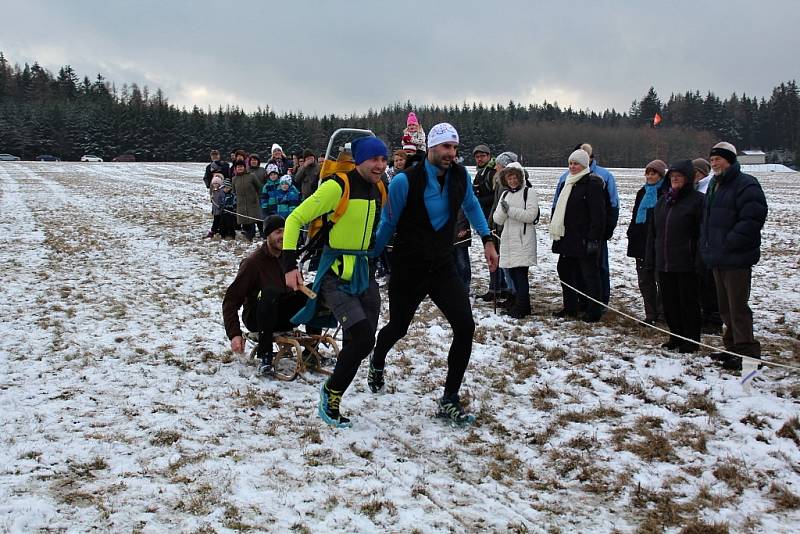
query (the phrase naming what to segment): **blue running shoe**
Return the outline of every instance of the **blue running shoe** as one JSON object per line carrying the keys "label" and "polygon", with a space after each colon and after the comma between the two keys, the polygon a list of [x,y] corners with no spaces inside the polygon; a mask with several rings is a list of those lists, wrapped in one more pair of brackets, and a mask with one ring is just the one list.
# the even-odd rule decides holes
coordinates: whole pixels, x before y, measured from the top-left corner
{"label": "blue running shoe", "polygon": [[320,390],[320,399],[318,407],[318,412],[321,419],[327,424],[339,428],[348,428],[352,427],[351,421],[347,418],[341,415],[339,408],[343,392],[329,389],[327,385],[327,381],[322,383]]}
{"label": "blue running shoe", "polygon": [[455,425],[462,426],[472,425],[476,419],[474,415],[466,413],[460,405],[459,398],[457,394],[447,396],[443,396],[438,402],[438,408],[437,417],[444,419]]}

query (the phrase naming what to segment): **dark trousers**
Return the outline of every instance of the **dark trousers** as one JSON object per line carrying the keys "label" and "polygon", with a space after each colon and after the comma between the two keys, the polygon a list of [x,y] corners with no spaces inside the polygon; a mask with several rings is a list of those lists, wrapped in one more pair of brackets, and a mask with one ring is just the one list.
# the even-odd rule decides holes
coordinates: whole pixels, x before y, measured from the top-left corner
{"label": "dark trousers", "polygon": [[228,213],[224,213],[219,217],[221,217],[220,222],[219,232],[222,237],[235,237],[236,218],[235,215]]}
{"label": "dark trousers", "polygon": [[360,365],[374,347],[378,318],[380,311],[380,295],[377,283],[371,279],[367,290],[360,295],[349,295],[338,288],[340,279],[328,272],[323,279],[320,291],[321,298],[331,310],[343,328],[343,346],[340,352],[332,375],[327,383],[329,389],[344,392],[352,382],[356,375]]}
{"label": "dark trousers", "polygon": [[212,234],[216,234],[220,233],[220,228],[222,220],[222,214],[216,214],[214,215],[213,216],[213,220],[211,230],[210,230]]}
{"label": "dark trousers", "polygon": [[[592,256],[584,258],[566,257],[560,254],[557,266],[557,270],[560,280],[582,291],[587,295],[597,300],[601,300],[601,275],[598,263],[598,256]],[[569,315],[577,315],[579,295],[569,288],[562,284],[562,290],[564,309]],[[602,313],[602,306],[586,298],[585,313],[587,318],[593,320],[598,319]]]}
{"label": "dark trousers", "polygon": [[718,327],[722,325],[722,320],[720,315],[715,281],[713,271],[703,267],[700,275],[698,279],[700,287],[700,299],[702,314],[702,321],[704,325]]}
{"label": "dark trousers", "polygon": [[[608,244],[606,240],[601,240],[600,276],[601,286],[601,299],[603,303],[607,305],[610,300],[610,272],[609,265]],[[604,308],[600,310],[604,311]]]}
{"label": "dark trousers", "polygon": [[[664,316],[671,333],[679,335],[696,341],[700,341],[701,327],[701,315],[696,272],[667,272],[659,271],[658,277],[663,306]],[[676,344],[686,343],[685,341],[671,336],[670,341]]]}
{"label": "dark trousers", "polygon": [[263,238],[263,223],[260,221],[254,223],[242,224],[242,229],[247,239],[251,240],[255,237],[256,231],[257,226],[259,234]]}
{"label": "dark trousers", "polygon": [[[496,293],[505,292],[509,290],[507,283],[503,274],[500,268],[497,268],[494,272],[490,272],[489,290]],[[495,249],[499,252],[499,239],[492,239],[495,245]]]}
{"label": "dark trousers", "polygon": [[471,267],[469,253],[469,246],[458,246],[454,248],[454,258],[456,270],[460,279],[464,285],[466,291],[469,294],[471,279]]}
{"label": "dark trousers", "polygon": [[638,286],[643,299],[645,314],[645,320],[654,321],[658,319],[663,314],[661,298],[659,292],[657,281],[658,276],[655,269],[646,269],[644,259],[636,258],[636,267]]}
{"label": "dark trousers", "polygon": [[385,248],[380,255],[375,259],[376,269],[376,276],[381,276],[390,275],[391,271],[391,266],[390,253]]}
{"label": "dark trousers", "polygon": [[387,354],[397,341],[405,336],[419,306],[425,297],[429,296],[433,302],[441,311],[453,330],[453,338],[448,355],[448,370],[445,385],[445,395],[457,394],[459,390],[470,358],[475,327],[470,302],[452,261],[431,270],[422,269],[412,264],[407,260],[401,262],[395,259],[388,289],[390,320],[379,332],[373,355],[373,365],[378,368],[384,368]]}
{"label": "dark trousers", "polygon": [[512,311],[522,312],[526,314],[530,312],[531,308],[530,301],[530,294],[528,276],[529,266],[509,268],[508,271],[512,279],[516,291],[515,296],[515,300]]}
{"label": "dark trousers", "polygon": [[754,338],[752,312],[748,304],[751,285],[751,268],[732,270],[713,270],[717,293],[720,314],[725,325],[723,337],[723,343],[726,349],[747,356],[761,356],[760,343]]}
{"label": "dark trousers", "polygon": [[278,332],[291,331],[294,327],[289,320],[306,304],[306,298],[301,292],[287,292],[270,287],[261,290],[255,312],[243,318],[246,327],[251,331],[259,332],[258,355],[262,356],[273,353],[273,345],[271,341],[274,333]]}

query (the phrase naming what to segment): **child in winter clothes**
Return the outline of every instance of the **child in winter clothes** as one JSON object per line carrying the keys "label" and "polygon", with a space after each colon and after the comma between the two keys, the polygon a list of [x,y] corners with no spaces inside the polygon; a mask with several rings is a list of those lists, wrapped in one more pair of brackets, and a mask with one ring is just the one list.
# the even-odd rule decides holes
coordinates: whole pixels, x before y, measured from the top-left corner
{"label": "child in winter clothes", "polygon": [[404,145],[408,145],[413,144],[417,150],[423,151],[427,151],[426,140],[426,135],[414,112],[413,111],[408,114],[407,121],[407,126],[404,130],[402,140]]}
{"label": "child in winter clothes", "polygon": [[237,206],[235,194],[232,189],[232,180],[229,178],[224,178],[221,190],[223,192],[222,209],[219,232],[223,239],[235,239],[236,219],[236,212]]}
{"label": "child in winter clothes", "polygon": [[288,218],[289,214],[300,204],[300,193],[293,184],[291,176],[285,174],[279,181],[279,188],[269,195],[275,197],[277,214],[285,219]]}
{"label": "child in winter clothes", "polygon": [[213,222],[210,230],[206,236],[206,238],[211,238],[220,233],[220,227],[223,211],[223,205],[225,193],[222,191],[223,179],[223,175],[220,173],[214,173],[209,185],[209,190],[212,207]]}
{"label": "child in winter clothes", "polygon": [[535,226],[539,215],[537,192],[526,182],[524,168],[517,162],[512,162],[502,170],[500,179],[507,183],[507,189],[501,196],[493,215],[494,222],[502,227],[500,243],[500,267],[508,269],[516,290],[516,299],[507,314],[514,318],[522,318],[530,314],[531,310],[528,277],[529,266],[537,264],[537,242]]}
{"label": "child in winter clothes", "polygon": [[263,219],[271,215],[277,214],[277,199],[275,192],[279,190],[280,180],[279,170],[276,164],[269,164],[267,167],[267,178],[262,188],[260,196],[260,205]]}

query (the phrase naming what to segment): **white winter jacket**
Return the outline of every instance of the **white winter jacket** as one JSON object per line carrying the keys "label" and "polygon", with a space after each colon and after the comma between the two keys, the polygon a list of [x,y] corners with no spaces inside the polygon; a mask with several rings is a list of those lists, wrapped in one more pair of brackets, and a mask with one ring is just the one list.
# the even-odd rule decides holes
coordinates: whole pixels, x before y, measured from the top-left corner
{"label": "white winter jacket", "polygon": [[[533,223],[539,215],[537,192],[531,187],[525,186],[515,192],[507,191],[501,195],[500,201],[505,200],[509,207],[507,214],[502,208],[499,201],[496,209],[493,214],[493,222],[503,226],[500,245],[500,257],[499,266],[503,268],[523,267],[537,265],[537,246],[536,227]],[[524,192],[527,188],[527,200]]]}

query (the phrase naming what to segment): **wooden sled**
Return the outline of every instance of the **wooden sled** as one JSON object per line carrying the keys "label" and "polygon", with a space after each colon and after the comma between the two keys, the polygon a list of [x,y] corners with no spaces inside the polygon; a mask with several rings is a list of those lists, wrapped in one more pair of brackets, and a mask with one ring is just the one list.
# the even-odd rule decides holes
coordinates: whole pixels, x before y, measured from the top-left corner
{"label": "wooden sled", "polygon": [[[339,353],[339,347],[334,337],[326,332],[319,334],[308,334],[299,330],[295,330],[288,332],[281,332],[273,334],[273,341],[277,348],[273,359],[274,377],[282,381],[292,381],[302,374],[310,371],[325,375],[331,375]],[[255,344],[250,353],[250,357],[257,365],[260,361],[257,354],[259,335],[256,331],[245,334],[245,338]]]}

